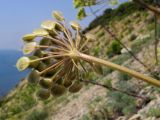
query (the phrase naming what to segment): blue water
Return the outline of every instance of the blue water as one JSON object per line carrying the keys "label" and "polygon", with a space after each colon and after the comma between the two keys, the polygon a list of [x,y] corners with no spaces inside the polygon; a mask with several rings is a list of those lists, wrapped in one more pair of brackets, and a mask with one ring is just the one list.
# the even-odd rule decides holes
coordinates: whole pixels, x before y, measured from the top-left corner
{"label": "blue water", "polygon": [[24,78],[27,72],[26,71],[24,72],[20,72],[16,69],[15,65],[18,58],[22,56],[22,53],[18,51],[14,50],[0,50],[0,97],[1,97],[7,94],[10,90],[14,88],[16,84],[18,84],[21,79]]}

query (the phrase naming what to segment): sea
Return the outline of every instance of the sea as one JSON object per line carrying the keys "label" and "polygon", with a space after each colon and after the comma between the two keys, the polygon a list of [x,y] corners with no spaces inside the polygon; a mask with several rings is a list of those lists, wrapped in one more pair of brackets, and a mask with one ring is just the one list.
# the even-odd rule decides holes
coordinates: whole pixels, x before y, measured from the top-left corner
{"label": "sea", "polygon": [[0,50],[0,98],[1,98],[10,92],[27,74],[28,72],[29,71],[19,72],[17,69],[15,65],[16,65],[16,62],[18,58],[22,56],[22,53],[20,51],[12,50]]}

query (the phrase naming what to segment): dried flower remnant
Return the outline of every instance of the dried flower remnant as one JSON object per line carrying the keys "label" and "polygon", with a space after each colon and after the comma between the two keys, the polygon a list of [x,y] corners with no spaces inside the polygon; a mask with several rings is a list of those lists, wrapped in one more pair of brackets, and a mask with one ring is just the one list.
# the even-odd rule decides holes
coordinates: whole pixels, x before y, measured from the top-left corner
{"label": "dried flower remnant", "polygon": [[[41,26],[42,28],[33,31],[33,33],[25,35],[23,38],[25,45],[23,49],[23,53],[31,56],[29,57],[23,57],[18,60],[16,65],[19,71],[22,71],[30,67],[31,71],[27,78],[30,83],[39,84],[43,88],[37,96],[47,99],[51,93],[54,96],[59,96],[64,94],[67,90],[72,93],[78,92],[83,86],[80,81],[83,75],[82,74],[88,72],[88,65],[93,68],[93,70],[99,74],[103,74],[102,65],[108,67],[127,73],[134,77],[141,79],[150,83],[154,85],[160,86],[160,82],[152,78],[144,76],[144,75],[107,61],[88,55],[89,49],[87,46],[89,41],[91,41],[95,39],[93,35],[83,35],[81,32],[81,27],[78,23],[74,21],[70,22],[71,28],[75,31],[75,35],[72,35],[71,31],[66,25],[65,20],[63,16],[60,12],[54,12],[53,15],[56,21],[49,20],[42,22]],[[89,63],[86,68],[86,63]],[[34,39],[38,37],[40,39]]]}

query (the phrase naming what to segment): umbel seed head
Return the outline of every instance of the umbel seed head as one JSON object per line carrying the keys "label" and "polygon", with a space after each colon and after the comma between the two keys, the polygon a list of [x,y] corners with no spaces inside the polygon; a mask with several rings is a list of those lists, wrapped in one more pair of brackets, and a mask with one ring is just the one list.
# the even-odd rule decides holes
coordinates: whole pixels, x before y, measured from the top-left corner
{"label": "umbel seed head", "polygon": [[[83,85],[77,81],[84,76],[81,74],[86,74],[88,67],[84,67],[89,63],[93,67],[98,68],[94,70],[101,74],[102,69],[91,62],[80,58],[79,53],[85,53],[89,50],[87,46],[89,41],[87,37],[81,33],[81,27],[78,22],[74,21],[70,22],[70,27],[73,29],[71,31],[66,25],[65,20],[63,16],[60,11],[56,11],[52,13],[56,21],[48,20],[41,23],[41,28],[35,30],[30,34],[25,35],[23,38],[24,41],[23,54],[28,56],[26,57],[22,57],[18,60],[16,65],[18,70],[22,71],[29,68],[31,71],[26,78],[28,82],[39,86],[41,88],[37,95],[41,98],[45,99],[49,98],[51,92],[52,96],[59,96],[63,95],[67,91],[73,93],[79,92]],[[73,30],[74,30],[75,35],[71,34]]]}

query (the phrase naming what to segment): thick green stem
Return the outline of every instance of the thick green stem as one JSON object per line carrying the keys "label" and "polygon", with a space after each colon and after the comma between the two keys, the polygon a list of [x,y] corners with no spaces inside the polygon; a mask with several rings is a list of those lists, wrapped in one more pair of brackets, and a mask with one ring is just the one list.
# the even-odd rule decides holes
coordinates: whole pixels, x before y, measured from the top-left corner
{"label": "thick green stem", "polygon": [[122,66],[116,64],[111,62],[100,59],[92,56],[81,53],[78,53],[77,56],[86,61],[92,62],[103,65],[110,68],[117,70],[121,72],[126,73],[134,77],[149,83],[158,87],[160,87],[160,81],[155,79],[151,77],[146,76],[140,73],[135,71]]}

